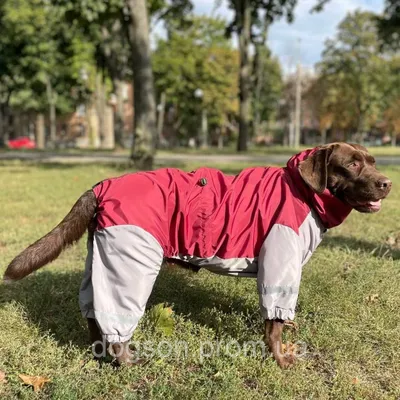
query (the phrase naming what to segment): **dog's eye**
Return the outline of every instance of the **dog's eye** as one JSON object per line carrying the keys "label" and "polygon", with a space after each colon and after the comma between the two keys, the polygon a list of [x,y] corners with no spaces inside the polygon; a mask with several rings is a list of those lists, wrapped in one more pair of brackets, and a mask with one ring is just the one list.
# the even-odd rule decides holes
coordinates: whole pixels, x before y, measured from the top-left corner
{"label": "dog's eye", "polygon": [[350,168],[357,168],[359,167],[359,163],[357,162],[352,162],[347,166]]}

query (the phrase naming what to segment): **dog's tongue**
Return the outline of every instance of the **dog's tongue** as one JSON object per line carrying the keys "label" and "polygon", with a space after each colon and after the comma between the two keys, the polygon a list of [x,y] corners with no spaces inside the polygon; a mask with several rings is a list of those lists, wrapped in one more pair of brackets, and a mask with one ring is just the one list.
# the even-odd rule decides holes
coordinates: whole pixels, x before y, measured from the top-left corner
{"label": "dog's tongue", "polygon": [[368,205],[370,208],[375,209],[379,209],[381,206],[381,200],[376,201],[370,202],[369,201]]}

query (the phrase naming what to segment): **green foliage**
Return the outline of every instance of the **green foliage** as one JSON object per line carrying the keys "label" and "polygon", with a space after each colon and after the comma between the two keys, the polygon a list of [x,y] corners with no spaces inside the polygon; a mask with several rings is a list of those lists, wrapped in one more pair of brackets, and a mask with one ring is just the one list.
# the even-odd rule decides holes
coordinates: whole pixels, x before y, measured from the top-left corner
{"label": "green foliage", "polygon": [[[289,22],[292,22],[294,18],[294,9],[297,4],[297,0],[275,0],[266,2],[261,0],[249,0],[248,4],[251,9],[251,26],[253,39],[259,35],[260,26],[261,26],[265,20],[269,25],[283,17]],[[227,29],[227,33],[231,34],[234,32],[240,32],[242,24],[242,16],[244,12],[244,2],[231,0],[228,3],[228,7],[234,11],[234,18],[228,26]]]}
{"label": "green foliage", "polygon": [[[188,27],[174,29],[167,40],[159,39],[153,57],[153,66],[156,86],[158,93],[165,92],[167,97],[167,102],[175,106],[182,120],[181,131],[196,133],[195,127],[199,124],[200,107],[204,107],[208,112],[210,125],[221,124],[226,116],[237,112],[237,83],[238,55],[224,35],[225,24],[223,20],[204,17],[193,17]],[[203,99],[196,99],[195,94],[196,89],[201,89],[203,93]]]}
{"label": "green foliage", "polygon": [[57,105],[61,111],[68,111],[88,93],[80,74],[81,69],[90,67],[93,57],[93,47],[76,31],[62,21],[60,11],[44,0],[5,0],[0,7],[0,52],[2,56],[0,60],[0,85],[4,93],[11,93],[10,104],[24,111],[34,110],[42,111],[46,109],[49,100],[46,96],[46,85],[49,81],[57,97]]}
{"label": "green foliage", "polygon": [[383,40],[388,47],[392,47],[399,50],[400,42],[400,5],[398,0],[385,0],[385,8],[383,16],[377,18],[379,25],[379,32]]}
{"label": "green foliage", "polygon": [[163,302],[152,307],[148,314],[148,318],[149,322],[153,327],[157,331],[162,332],[166,336],[170,336],[173,334],[174,326],[174,320],[172,316],[173,311],[172,311],[171,307],[166,307]]}
{"label": "green foliage", "polygon": [[339,128],[355,131],[360,133],[371,127],[380,118],[382,102],[390,89],[389,79],[390,71],[388,60],[379,51],[379,42],[374,13],[357,11],[348,15],[339,26],[338,36],[333,40],[327,40],[322,60],[318,67],[323,83],[322,85],[326,91],[324,102],[325,110],[333,115],[333,125]]}

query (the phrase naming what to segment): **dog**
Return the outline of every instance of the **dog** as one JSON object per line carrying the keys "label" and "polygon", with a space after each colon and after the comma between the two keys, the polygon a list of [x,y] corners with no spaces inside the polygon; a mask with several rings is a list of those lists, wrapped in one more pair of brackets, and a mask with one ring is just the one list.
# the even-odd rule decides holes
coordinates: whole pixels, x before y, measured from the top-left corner
{"label": "dog", "polygon": [[167,260],[221,274],[256,278],[262,315],[265,321],[264,339],[279,366],[286,369],[294,364],[295,356],[281,352],[283,323],[294,318],[302,270],[327,230],[341,224],[353,209],[363,213],[379,212],[382,200],[390,193],[392,182],[377,170],[374,158],[359,144],[333,143],[302,152],[292,157],[284,168],[272,167],[247,168],[235,176],[224,175],[220,170],[202,168],[190,173],[168,168],[154,171],[132,173],[100,182],[81,196],[64,219],[49,233],[27,248],[10,263],[4,275],[5,281],[18,280],[57,258],[63,249],[77,241],[88,231],[88,256],[79,299],[82,315],[87,318],[91,342],[106,340],[119,363],[133,363],[133,356],[129,348],[129,340],[145,310],[146,304],[163,261]]}

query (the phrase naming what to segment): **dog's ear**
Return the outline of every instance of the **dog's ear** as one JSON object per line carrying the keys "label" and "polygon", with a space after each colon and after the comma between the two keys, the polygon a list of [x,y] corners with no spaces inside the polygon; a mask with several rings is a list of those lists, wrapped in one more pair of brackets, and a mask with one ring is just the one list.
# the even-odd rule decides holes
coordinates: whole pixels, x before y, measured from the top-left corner
{"label": "dog's ear", "polygon": [[319,149],[305,160],[299,163],[299,170],[300,174],[303,179],[312,190],[320,194],[327,188],[328,170],[329,160],[331,155],[333,151],[333,146],[324,146]]}

